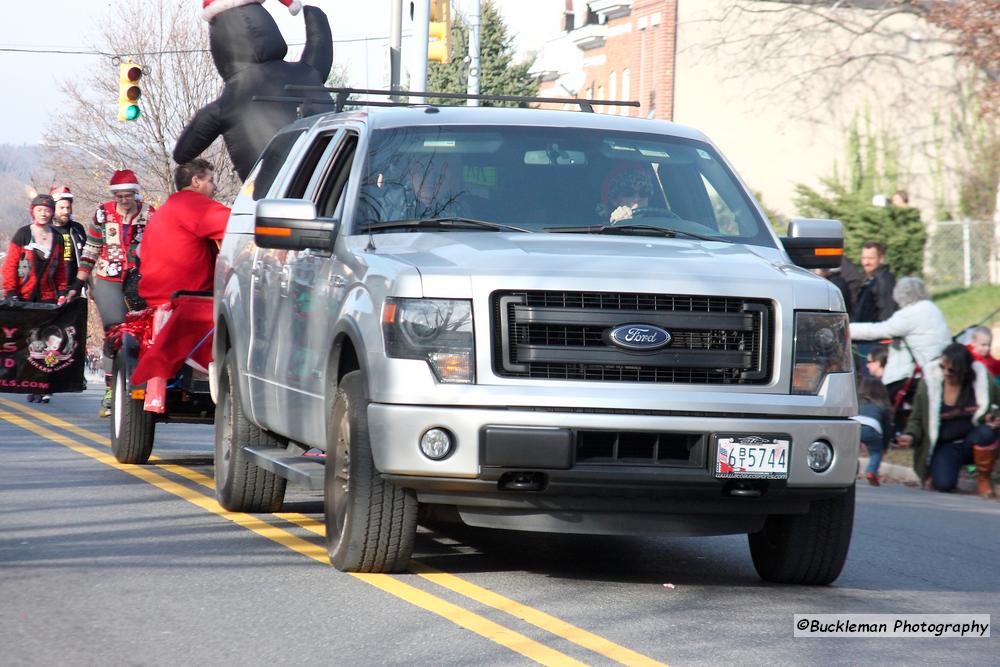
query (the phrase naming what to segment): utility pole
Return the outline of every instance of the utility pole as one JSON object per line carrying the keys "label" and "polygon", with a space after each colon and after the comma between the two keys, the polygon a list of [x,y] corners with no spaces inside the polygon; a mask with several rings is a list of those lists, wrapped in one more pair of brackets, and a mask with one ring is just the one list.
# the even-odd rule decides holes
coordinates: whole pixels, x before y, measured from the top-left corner
{"label": "utility pole", "polygon": [[[468,37],[469,72],[467,86],[467,93],[477,96],[480,92],[480,37],[481,33],[480,24],[481,19],[480,0],[471,0],[467,15],[469,24]],[[468,99],[467,106],[479,106],[479,99]]]}
{"label": "utility pole", "polygon": [[[413,74],[410,84],[410,90],[426,91],[427,84],[428,50],[430,7],[430,0],[412,0],[414,31],[414,50],[412,56]],[[410,96],[410,103],[425,104],[425,98],[421,96]]]}
{"label": "utility pole", "polygon": [[[389,0],[390,14],[390,41],[389,48],[390,70],[390,90],[395,92],[400,90],[401,63],[401,40],[402,6],[403,0]],[[398,101],[399,95],[393,95],[391,99]]]}

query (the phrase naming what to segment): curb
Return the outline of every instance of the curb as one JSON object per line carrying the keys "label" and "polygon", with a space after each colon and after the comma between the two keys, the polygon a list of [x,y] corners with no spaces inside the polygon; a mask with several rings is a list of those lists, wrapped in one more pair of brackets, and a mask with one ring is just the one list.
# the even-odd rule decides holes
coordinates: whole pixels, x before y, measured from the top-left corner
{"label": "curb", "polygon": [[[891,463],[883,462],[879,468],[879,476],[883,479],[905,483],[920,484],[919,478],[911,467]],[[859,457],[859,474],[862,478],[869,461],[868,457]]]}

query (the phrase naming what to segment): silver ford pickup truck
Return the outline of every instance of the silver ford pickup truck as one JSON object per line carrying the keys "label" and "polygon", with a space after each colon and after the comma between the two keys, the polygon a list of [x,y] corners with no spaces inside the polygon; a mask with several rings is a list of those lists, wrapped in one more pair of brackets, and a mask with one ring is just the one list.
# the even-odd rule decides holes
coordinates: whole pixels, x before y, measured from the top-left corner
{"label": "silver ford pickup truck", "polygon": [[757,202],[713,144],[697,130],[671,123],[574,111],[410,106],[325,114],[302,119],[279,132],[265,150],[235,203],[217,265],[213,394],[217,404],[215,467],[218,500],[230,511],[275,511],[281,506],[287,480],[324,490],[328,550],[333,566],[346,571],[391,572],[407,567],[419,519],[449,517],[476,526],[546,532],[697,535],[748,534],[751,557],[760,576],[769,581],[822,585],[840,575],[852,533],[858,441],[854,376],[844,304],[836,287],[806,269],[839,266],[843,243],[841,224],[830,220],[793,219],[785,238],[776,236]]}

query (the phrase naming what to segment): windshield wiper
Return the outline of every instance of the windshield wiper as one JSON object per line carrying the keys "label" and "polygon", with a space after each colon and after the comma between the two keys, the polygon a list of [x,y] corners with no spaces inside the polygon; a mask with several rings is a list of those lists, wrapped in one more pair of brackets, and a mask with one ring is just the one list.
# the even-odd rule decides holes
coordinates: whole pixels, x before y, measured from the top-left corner
{"label": "windshield wiper", "polygon": [[370,221],[359,225],[358,230],[364,232],[371,232],[395,229],[418,229],[422,228],[437,229],[487,229],[497,231],[511,231],[532,233],[532,230],[510,225],[463,217],[434,217],[384,221]]}
{"label": "windshield wiper", "polygon": [[650,225],[632,224],[625,225],[605,225],[575,226],[544,228],[544,231],[554,233],[580,233],[603,234],[638,235],[657,235],[672,238],[680,236],[699,240],[714,241],[725,241],[726,239],[699,234],[673,228]]}

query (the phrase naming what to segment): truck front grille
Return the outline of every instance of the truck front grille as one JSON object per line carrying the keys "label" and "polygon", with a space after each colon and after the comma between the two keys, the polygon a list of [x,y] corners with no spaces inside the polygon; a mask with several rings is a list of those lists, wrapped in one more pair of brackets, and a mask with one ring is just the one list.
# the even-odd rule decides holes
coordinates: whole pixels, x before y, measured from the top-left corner
{"label": "truck front grille", "polygon": [[[773,307],[769,301],[729,297],[585,292],[520,291],[495,293],[491,296],[494,372],[503,377],[621,382],[713,384],[767,384],[770,379],[770,355],[773,337]],[[607,334],[615,326],[632,323],[657,325],[672,334],[669,345],[654,351],[625,350],[610,343]]]}

